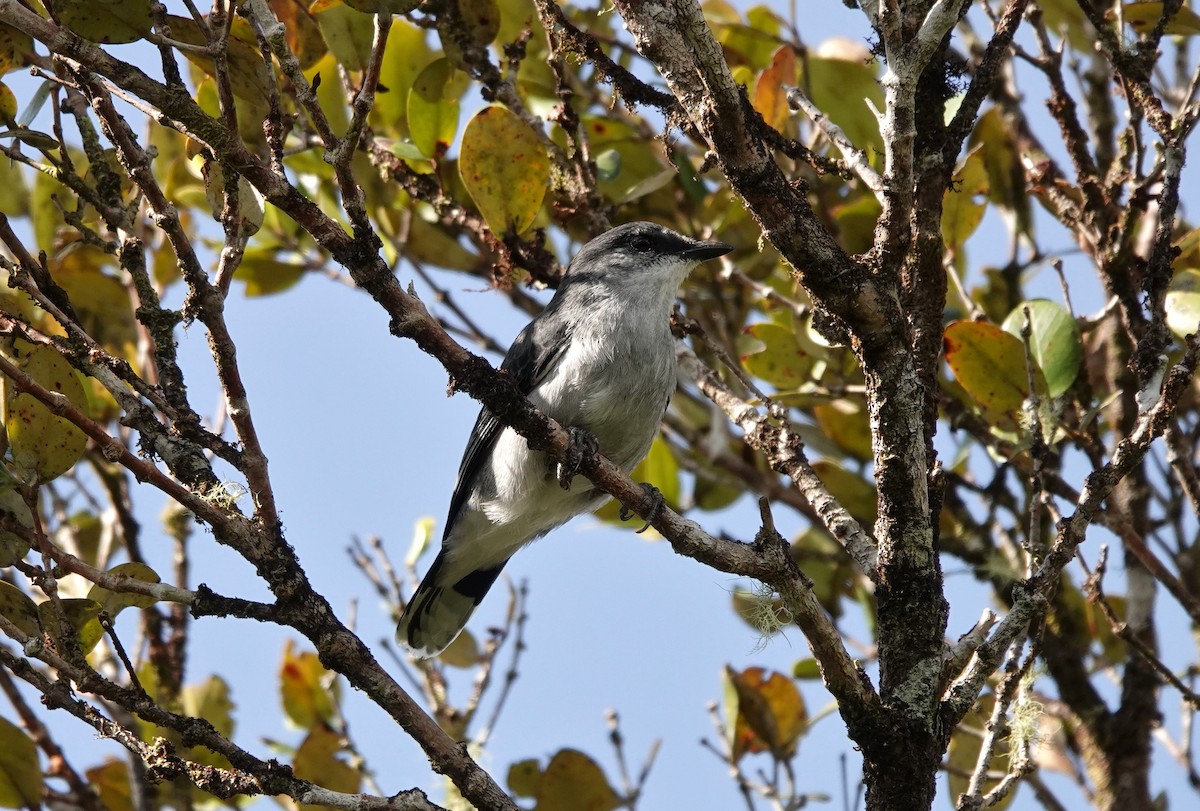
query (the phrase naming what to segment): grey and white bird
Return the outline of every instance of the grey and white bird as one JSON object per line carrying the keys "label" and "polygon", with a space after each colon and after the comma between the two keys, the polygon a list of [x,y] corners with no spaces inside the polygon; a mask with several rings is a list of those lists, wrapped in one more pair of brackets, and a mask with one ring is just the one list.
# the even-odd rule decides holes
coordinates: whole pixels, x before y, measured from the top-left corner
{"label": "grey and white bird", "polygon": [[[633,222],[614,228],[584,245],[570,264],[551,302],[516,338],[502,364],[532,404],[559,423],[598,443],[599,450],[628,474],[647,455],[676,384],[676,355],[669,319],[679,286],[698,263],[731,252],[730,244],[694,240],[651,222]],[[468,440],[451,500],[441,550],[399,619],[396,639],[420,656],[433,656],[445,649],[458,635],[514,552],[579,514],[595,510],[610,498],[583,476],[574,476],[565,490],[553,473],[553,458],[529,448],[525,439],[501,424],[484,407]]]}

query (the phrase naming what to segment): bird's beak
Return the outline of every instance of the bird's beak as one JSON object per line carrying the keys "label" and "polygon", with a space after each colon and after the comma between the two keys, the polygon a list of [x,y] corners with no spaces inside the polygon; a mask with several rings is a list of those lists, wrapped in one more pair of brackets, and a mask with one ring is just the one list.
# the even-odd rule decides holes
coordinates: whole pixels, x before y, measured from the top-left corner
{"label": "bird's beak", "polygon": [[689,259],[700,262],[715,258],[727,254],[733,250],[733,246],[726,243],[715,241],[708,242],[697,242],[683,252],[683,255]]}

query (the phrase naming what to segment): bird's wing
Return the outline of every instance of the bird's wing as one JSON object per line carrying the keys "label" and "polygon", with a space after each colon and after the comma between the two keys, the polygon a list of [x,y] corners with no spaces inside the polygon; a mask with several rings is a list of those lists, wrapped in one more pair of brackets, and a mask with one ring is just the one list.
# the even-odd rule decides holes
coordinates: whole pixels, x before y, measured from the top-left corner
{"label": "bird's wing", "polygon": [[[570,329],[559,319],[560,328],[550,328],[544,319],[535,319],[517,337],[501,365],[513,378],[522,394],[527,395],[542,381],[558,362],[570,341]],[[467,499],[477,476],[490,454],[504,425],[484,407],[480,410],[462,459],[450,505],[444,537],[448,535]]]}

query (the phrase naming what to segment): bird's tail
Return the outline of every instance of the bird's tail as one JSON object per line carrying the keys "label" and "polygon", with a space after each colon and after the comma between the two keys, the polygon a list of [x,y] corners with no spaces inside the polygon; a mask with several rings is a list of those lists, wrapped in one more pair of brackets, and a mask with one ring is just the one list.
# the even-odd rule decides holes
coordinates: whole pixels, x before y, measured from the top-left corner
{"label": "bird's tail", "polygon": [[507,561],[489,569],[474,571],[453,583],[447,582],[443,574],[445,555],[443,550],[437,557],[405,608],[398,623],[396,634],[397,641],[422,658],[432,657],[442,652],[460,633],[471,615],[493,584]]}

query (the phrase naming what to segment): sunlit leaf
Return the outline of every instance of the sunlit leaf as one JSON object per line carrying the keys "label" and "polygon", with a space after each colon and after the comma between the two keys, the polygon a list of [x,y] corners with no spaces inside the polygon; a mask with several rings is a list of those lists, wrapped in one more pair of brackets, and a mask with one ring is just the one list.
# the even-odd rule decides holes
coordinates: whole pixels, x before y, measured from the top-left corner
{"label": "sunlit leaf", "polygon": [[1166,318],[1169,329],[1179,338],[1200,332],[1200,269],[1185,269],[1175,274],[1171,280],[1165,300]]}
{"label": "sunlit leaf", "polygon": [[29,56],[33,54],[34,50],[31,38],[28,34],[6,25],[0,24],[0,76],[25,65]]}
{"label": "sunlit leaf", "polygon": [[4,718],[0,716],[0,808],[39,808],[42,802],[43,788],[43,777],[36,744],[23,730]]}
{"label": "sunlit leaf", "polygon": [[[343,737],[322,724],[314,726],[297,751],[292,766],[295,776],[334,791],[351,794],[358,791],[361,781],[361,773],[336,756],[345,749]],[[301,811],[315,811],[324,807],[313,805],[300,805]]]}
{"label": "sunlit leaf", "polygon": [[[339,64],[352,71],[363,71],[369,62],[374,38],[374,16],[356,10],[349,6],[340,4],[318,9],[310,6],[310,11],[316,20],[326,43]],[[336,74],[323,78],[336,84]]]}
{"label": "sunlit leaf", "polygon": [[[63,417],[57,416],[30,394],[20,393],[12,382],[6,379],[4,383],[5,427],[7,431],[14,464],[18,472],[30,481],[50,481],[70,469],[81,456],[86,447],[87,437],[80,429]],[[57,350],[47,345],[35,345],[17,339],[6,354],[25,373],[47,390],[64,395],[71,404],[85,410],[88,402],[77,373]]]}
{"label": "sunlit leaf", "polygon": [[[667,442],[660,436],[656,436],[645,459],[636,466],[630,476],[636,481],[645,482],[658,488],[667,506],[678,511],[680,507],[681,485],[679,475],[679,466]],[[621,505],[614,499],[595,511],[595,515],[602,520],[611,523],[621,523],[619,515]],[[640,528],[644,522],[631,522],[629,524],[635,528]]]}
{"label": "sunlit leaf", "polygon": [[292,288],[302,279],[306,271],[305,267],[298,261],[279,260],[273,250],[255,249],[246,251],[242,262],[234,275],[235,280],[244,283],[246,297],[257,297],[279,293]]}
{"label": "sunlit leaf", "polygon": [[947,249],[958,251],[982,221],[987,204],[978,200],[989,189],[987,168],[979,151],[971,153],[954,175],[951,188],[944,193],[941,223],[941,230]]}
{"label": "sunlit leaf", "polygon": [[752,667],[740,672],[726,665],[726,723],[733,729],[732,754],[735,762],[748,753],[768,751],[778,758],[787,759],[795,754],[797,743],[807,727],[807,711],[803,698],[793,681],[782,674],[768,671],[760,667]]}
{"label": "sunlit leaf", "polygon": [[[1134,2],[1124,4],[1121,9],[1121,15],[1125,23],[1140,35],[1150,33],[1163,16],[1165,3],[1161,2]],[[1173,36],[1194,36],[1200,33],[1200,16],[1186,4],[1180,6],[1175,14],[1164,28],[1164,33]],[[1114,10],[1110,9],[1106,13],[1109,19],[1115,18]]]}
{"label": "sunlit leaf", "polygon": [[145,36],[152,28],[151,0],[57,0],[54,7],[60,24],[83,38],[95,42],[112,44],[133,42]]}
{"label": "sunlit leaf", "polygon": [[768,125],[780,131],[785,129],[791,114],[786,97],[788,87],[795,86],[798,68],[794,48],[790,45],[783,45],[773,55],[771,65],[760,75],[756,85],[753,100],[753,107],[761,114]]}
{"label": "sunlit leaf", "polygon": [[510,767],[507,774],[506,781],[511,791],[518,797],[533,798],[535,795],[543,773],[539,761],[535,758],[530,758],[513,763]]}
{"label": "sunlit leaf", "polygon": [[958,321],[946,327],[944,338],[944,355],[958,382],[979,403],[990,423],[1006,430],[1015,430],[1019,424],[1018,417],[1029,391],[1024,346],[1019,340],[995,325],[982,322]]}
{"label": "sunlit leaf", "polygon": [[742,365],[748,373],[782,390],[794,389],[807,382],[814,361],[798,340],[793,330],[775,323],[765,322],[746,327],[744,332],[761,343],[762,349],[747,349],[741,356]]}
{"label": "sunlit leaf", "polygon": [[600,767],[587,754],[571,749],[562,749],[555,753],[546,767],[537,786],[535,811],[612,811],[621,805],[621,799],[612,788]]}
{"label": "sunlit leaf", "polygon": [[386,14],[390,15],[405,14],[418,6],[421,0],[342,0],[346,5],[360,12],[374,14]]}
{"label": "sunlit leaf", "polygon": [[800,86],[818,109],[828,116],[857,148],[866,151],[882,152],[882,140],[878,123],[868,101],[881,111],[884,107],[883,94],[876,78],[876,69],[869,51],[859,42],[835,37],[821,43],[809,57],[801,62]]}
{"label": "sunlit leaf", "polygon": [[813,680],[821,678],[821,669],[819,664],[815,658],[805,658],[794,663],[792,672],[793,678],[800,680]]}
{"label": "sunlit leaf", "polygon": [[[101,604],[104,611],[115,617],[123,609],[129,607],[147,608],[158,601],[154,598],[146,595],[129,592],[112,591],[96,584],[88,593],[88,598]],[[160,578],[152,568],[141,562],[127,562],[110,569],[109,573],[128,577],[150,583],[160,583]]]}
{"label": "sunlit leaf", "polygon": [[198,684],[190,684],[184,687],[181,697],[185,714],[202,718],[210,722],[219,734],[227,738],[233,735],[234,727],[233,712],[234,708],[228,684],[219,676],[212,676]]}
{"label": "sunlit leaf", "polygon": [[465,74],[458,71],[450,60],[443,58],[430,63],[417,76],[408,95],[407,110],[407,122],[413,142],[426,157],[441,157],[449,147],[457,130],[459,115],[459,98]]}
{"label": "sunlit leaf", "polygon": [[1082,342],[1077,322],[1065,308],[1051,300],[1040,299],[1020,303],[1003,322],[1002,328],[1010,334],[1019,339],[1024,321],[1024,308],[1029,308],[1031,329],[1030,340],[1031,354],[1045,376],[1048,394],[1052,397],[1058,397],[1067,391],[1075,380],[1082,362]]}
{"label": "sunlit leaf", "polygon": [[[61,599],[62,612],[78,642],[80,649],[85,655],[91,651],[105,634],[98,618],[102,610],[101,605],[94,600],[83,598]],[[42,628],[57,644],[62,645],[63,636],[59,613],[52,600],[47,600],[37,605],[38,617]]]}
{"label": "sunlit leaf", "polygon": [[415,521],[413,536],[405,561],[406,566],[411,567],[421,558],[427,549],[432,539],[435,526],[435,519],[429,515]]}
{"label": "sunlit leaf", "polygon": [[312,729],[318,722],[331,723],[337,716],[337,699],[335,693],[335,675],[326,670],[314,652],[296,652],[290,639],[286,645],[280,669],[280,690],[285,714],[294,725],[302,729]]}
{"label": "sunlit leaf", "polygon": [[812,413],[818,425],[837,446],[855,458],[864,461],[870,461],[873,457],[872,440],[868,415],[860,402],[844,398],[813,407]]}
{"label": "sunlit leaf", "polygon": [[522,233],[532,225],[546,194],[550,173],[550,161],[544,147],[530,126],[505,107],[491,106],[483,109],[472,118],[464,132],[459,163],[459,169],[463,182],[491,230],[499,236]]}
{"label": "sunlit leaf", "polygon": [[[395,19],[392,24],[380,69],[379,83],[382,87],[377,92],[373,115],[389,127],[406,126],[408,97],[414,81],[423,68],[432,61],[432,53],[426,41],[426,31],[402,19]],[[407,129],[402,129],[399,134],[407,133]]]}

